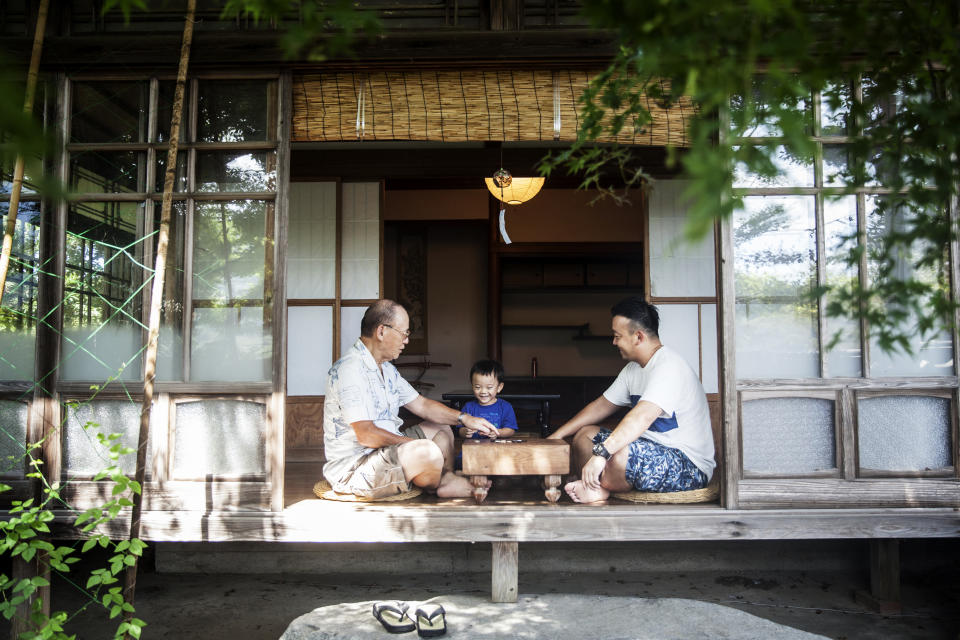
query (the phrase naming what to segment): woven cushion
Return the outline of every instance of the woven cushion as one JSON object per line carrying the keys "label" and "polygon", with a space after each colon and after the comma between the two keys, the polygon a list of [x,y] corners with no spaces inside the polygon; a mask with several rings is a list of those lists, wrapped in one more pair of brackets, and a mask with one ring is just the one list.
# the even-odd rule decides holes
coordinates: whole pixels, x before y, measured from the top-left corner
{"label": "woven cushion", "polygon": [[314,485],[313,490],[315,495],[319,498],[327,500],[350,502],[380,502],[401,501],[410,499],[418,496],[422,493],[421,489],[414,487],[407,491],[378,498],[372,498],[350,494],[340,493],[333,491],[330,484],[326,480],[321,480]]}
{"label": "woven cushion", "polygon": [[694,490],[671,492],[649,492],[635,491],[610,494],[615,498],[636,503],[659,504],[675,504],[709,502],[717,499],[719,495],[719,483],[712,482],[706,487]]}

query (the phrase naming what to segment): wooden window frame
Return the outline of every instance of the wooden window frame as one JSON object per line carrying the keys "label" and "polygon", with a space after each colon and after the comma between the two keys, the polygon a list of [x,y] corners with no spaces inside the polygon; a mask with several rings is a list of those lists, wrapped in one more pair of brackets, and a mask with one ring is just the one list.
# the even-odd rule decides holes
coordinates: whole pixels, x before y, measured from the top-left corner
{"label": "wooden window frame", "polygon": [[[271,378],[256,382],[211,382],[163,381],[155,383],[156,405],[167,425],[166,438],[157,437],[145,492],[145,509],[210,509],[212,503],[232,508],[281,511],[283,488],[283,409],[285,316],[283,255],[286,249],[285,217],[288,198],[291,73],[191,73],[188,108],[183,121],[187,134],[179,146],[187,159],[187,189],[173,194],[173,200],[187,203],[188,220],[192,217],[194,201],[259,200],[272,204],[266,214],[274,235],[266,240],[273,253],[265,274],[273,289]],[[253,396],[266,405],[265,444],[266,472],[251,482],[251,477],[201,479],[218,485],[231,485],[205,496],[202,482],[170,480],[174,431],[170,407],[181,397],[190,395],[202,398],[238,399]],[[52,161],[52,172],[67,182],[71,151],[143,151],[146,164],[143,193],[92,193],[71,195],[70,202],[133,202],[144,206],[144,233],[153,231],[153,205],[162,200],[162,193],[154,191],[157,154],[166,151],[170,144],[154,142],[157,124],[159,80],[172,80],[175,76],[160,74],[149,77],[147,142],[126,144],[70,143],[71,83],[94,80],[141,81],[143,76],[75,74],[58,74],[55,83],[58,95],[54,119],[62,150]],[[199,80],[261,79],[273,86],[267,105],[268,140],[231,143],[195,143]],[[275,188],[270,192],[196,192],[196,156],[200,151],[273,151],[275,155]],[[31,409],[31,442],[56,433],[62,413],[61,397],[89,397],[89,384],[81,381],[60,381],[54,366],[59,357],[59,332],[53,334],[37,340],[38,371],[54,371],[44,379],[50,393]],[[49,206],[44,231],[47,237],[42,254],[57,274],[64,272],[65,224],[69,203],[65,201]],[[81,504],[103,502],[99,485],[74,476],[65,488],[64,498]],[[48,437],[43,453],[50,481],[61,479],[62,436]],[[104,384],[97,397],[104,399],[142,395],[142,375],[137,381]],[[41,299],[62,300],[62,279],[56,278],[41,285]],[[56,328],[62,326],[62,313],[57,304],[47,301],[48,319]],[[189,349],[189,313],[184,313],[185,349]],[[16,391],[24,384],[2,383],[0,391]],[[145,260],[153,261],[153,244],[147,242]],[[144,323],[148,309],[149,290],[143,293]],[[34,194],[26,194],[23,200],[46,202]]]}
{"label": "wooden window frame", "polygon": [[[858,481],[864,483],[863,505],[876,502],[890,506],[909,502],[907,496],[916,495],[920,501],[930,506],[949,503],[947,486],[960,478],[960,450],[958,428],[958,364],[960,360],[960,336],[955,328],[951,334],[954,367],[949,375],[925,377],[893,377],[871,378],[869,328],[865,320],[860,321],[861,377],[823,377],[829,373],[826,361],[824,299],[817,300],[820,379],[738,379],[736,375],[736,350],[733,224],[729,218],[719,222],[718,244],[721,350],[721,391],[723,395],[725,475],[722,496],[726,508],[794,505],[809,501],[816,506],[844,506],[839,495],[825,495],[834,491],[832,483]],[[793,390],[806,394],[815,389],[834,389],[838,396],[838,434],[842,478],[819,480],[812,476],[790,476],[789,480],[804,479],[803,486],[784,484],[787,479],[757,480],[742,470],[741,394],[759,391],[781,393]],[[951,401],[951,427],[953,466],[949,473],[938,472],[862,472],[858,466],[856,402],[858,397],[899,395],[904,393],[949,397]],[[812,91],[814,159],[814,187],[735,188],[737,195],[808,195],[816,197],[816,281],[819,286],[825,284],[823,205],[825,195],[844,195],[844,189],[823,186],[823,145],[850,142],[850,135],[832,136],[821,135],[821,94]],[[951,291],[954,300],[960,300],[960,239],[952,238],[949,244]],[[888,187],[872,186],[857,189],[857,225],[861,237],[865,228],[865,197],[892,193]],[[725,144],[742,142],[729,139],[729,113],[725,110],[720,113],[720,137]],[[954,198],[949,209],[950,220],[957,222],[960,199]],[[867,272],[865,252],[858,266],[858,278],[864,283]],[[855,99],[860,99],[862,85],[859,78],[853,83]],[[747,138],[743,142],[770,142],[770,138]],[[772,498],[778,482],[784,496]],[[960,326],[960,309],[954,313],[955,326]],[[820,490],[826,492],[821,500],[817,495]],[[857,492],[853,484],[848,491]]]}

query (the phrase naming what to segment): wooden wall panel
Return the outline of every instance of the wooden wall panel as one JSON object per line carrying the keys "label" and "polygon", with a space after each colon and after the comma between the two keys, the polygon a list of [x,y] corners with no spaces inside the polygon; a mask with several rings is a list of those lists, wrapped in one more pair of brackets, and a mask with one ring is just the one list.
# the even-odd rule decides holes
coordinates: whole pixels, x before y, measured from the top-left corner
{"label": "wooden wall panel", "polygon": [[960,483],[952,479],[933,479],[929,478],[858,480],[853,482],[837,478],[794,478],[790,479],[758,479],[740,480],[738,487],[739,508],[787,509],[818,508],[852,509],[857,508],[960,507]]}
{"label": "wooden wall panel", "polygon": [[[196,481],[146,482],[144,486],[144,511],[185,512],[266,512],[270,511],[271,485],[263,481],[210,481]],[[63,501],[74,509],[81,510],[101,505],[111,498],[112,483],[81,480],[70,480],[61,490]]]}
{"label": "wooden wall panel", "polygon": [[286,401],[286,423],[285,444],[287,461],[316,461],[323,460],[323,397],[288,397]]}

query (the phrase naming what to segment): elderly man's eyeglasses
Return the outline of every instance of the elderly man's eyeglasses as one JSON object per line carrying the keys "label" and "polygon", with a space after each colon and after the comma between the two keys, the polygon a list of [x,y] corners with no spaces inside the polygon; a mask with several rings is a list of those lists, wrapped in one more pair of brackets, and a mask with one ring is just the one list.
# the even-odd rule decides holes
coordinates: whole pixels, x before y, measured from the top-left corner
{"label": "elderly man's eyeglasses", "polygon": [[388,324],[384,324],[383,326],[387,327],[395,331],[400,334],[403,338],[409,338],[411,334],[411,330],[402,331]]}

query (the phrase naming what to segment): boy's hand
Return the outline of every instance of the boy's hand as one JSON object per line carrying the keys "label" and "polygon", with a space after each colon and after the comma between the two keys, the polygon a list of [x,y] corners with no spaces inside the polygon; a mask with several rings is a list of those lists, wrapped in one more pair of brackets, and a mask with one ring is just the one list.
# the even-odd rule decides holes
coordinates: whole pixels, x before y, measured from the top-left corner
{"label": "boy's hand", "polygon": [[497,428],[491,423],[485,419],[476,416],[466,415],[462,421],[463,426],[475,432],[479,432],[482,436],[495,439],[498,434]]}

